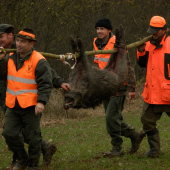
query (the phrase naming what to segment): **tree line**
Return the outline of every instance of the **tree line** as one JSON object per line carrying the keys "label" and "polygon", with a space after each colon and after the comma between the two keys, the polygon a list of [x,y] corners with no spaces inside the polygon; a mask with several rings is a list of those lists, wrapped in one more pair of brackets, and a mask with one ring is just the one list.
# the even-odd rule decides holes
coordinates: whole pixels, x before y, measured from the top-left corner
{"label": "tree line", "polygon": [[[34,30],[38,41],[35,46],[36,50],[42,52],[46,52],[56,54],[64,54],[71,51],[71,46],[68,38],[71,34],[74,38],[78,36],[83,40],[87,52],[93,49],[92,43],[95,36],[96,38],[95,22],[100,18],[104,17],[109,18],[113,26],[113,30],[121,24],[124,26],[126,43],[129,44],[134,42],[146,36],[150,18],[155,15],[163,16],[166,19],[168,27],[170,22],[170,0],[150,0],[148,1],[140,0],[78,0],[32,0],[0,0],[0,23],[6,23],[14,25],[15,29],[15,33],[17,33],[24,27],[28,27]],[[55,59],[47,59],[54,70],[63,78],[67,81],[70,70],[67,66],[63,65],[62,62]],[[129,52],[132,65],[134,66],[137,80],[139,80],[144,77],[145,71],[137,66],[136,62],[136,49],[131,49]],[[93,62],[93,56],[88,56],[91,63]],[[69,61],[72,65],[73,61]]]}

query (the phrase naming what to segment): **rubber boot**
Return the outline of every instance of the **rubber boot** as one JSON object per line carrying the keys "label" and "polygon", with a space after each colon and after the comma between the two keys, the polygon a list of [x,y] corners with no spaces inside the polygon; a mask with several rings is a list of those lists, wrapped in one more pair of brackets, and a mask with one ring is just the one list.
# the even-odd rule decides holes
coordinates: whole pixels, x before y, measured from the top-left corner
{"label": "rubber boot", "polygon": [[161,154],[160,149],[160,139],[158,129],[156,133],[153,132],[155,131],[149,132],[147,132],[148,144],[149,142],[150,150],[146,153],[145,154],[146,156],[154,158],[157,157],[159,157],[160,152]]}
{"label": "rubber boot", "polygon": [[121,151],[121,147],[119,148],[114,148],[109,152],[103,153],[103,157],[109,157],[109,158],[122,156],[125,154],[123,153],[125,152]]}
{"label": "rubber boot", "polygon": [[42,139],[41,146],[41,150],[43,154],[43,160],[42,164],[43,166],[47,166],[51,163],[52,157],[56,151],[57,149],[56,145],[50,143],[43,140]]}
{"label": "rubber boot", "polygon": [[17,162],[17,160],[18,156],[16,152],[13,153],[13,158],[12,162],[10,166],[6,167],[6,170],[13,170],[13,168]]}
{"label": "rubber boot", "polygon": [[22,170],[26,168],[28,166],[29,160],[27,152],[26,153],[25,149],[21,150],[16,152],[18,156],[18,160],[13,169],[14,170]]}
{"label": "rubber boot", "polygon": [[131,130],[133,131],[129,134],[129,138],[131,139],[131,148],[129,149],[129,153],[132,154],[137,152],[139,148],[140,144],[145,136],[145,133],[142,131],[139,132],[135,130]]}
{"label": "rubber boot", "polygon": [[28,170],[38,170],[39,159],[30,159],[28,166]]}

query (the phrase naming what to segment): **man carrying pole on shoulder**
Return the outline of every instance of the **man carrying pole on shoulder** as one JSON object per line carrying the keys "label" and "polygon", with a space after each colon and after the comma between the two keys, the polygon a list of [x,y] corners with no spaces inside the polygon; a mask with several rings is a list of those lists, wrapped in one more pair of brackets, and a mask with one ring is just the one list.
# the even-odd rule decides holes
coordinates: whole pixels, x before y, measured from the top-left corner
{"label": "man carrying pole on shoulder", "polygon": [[[124,87],[119,91],[118,91],[116,96],[114,96],[103,102],[105,110],[106,116],[106,128],[111,138],[112,150],[109,152],[104,153],[103,157],[109,157],[120,156],[124,154],[121,149],[122,149],[122,145],[123,141],[121,136],[124,136],[131,139],[131,148],[129,149],[129,153],[134,154],[132,153],[136,153],[142,140],[143,140],[144,134],[143,132],[139,132],[137,131],[125,122],[122,115],[123,107],[127,90],[129,91],[129,98],[130,100],[134,98],[135,96],[135,91],[136,81],[134,71],[131,66],[129,56],[127,55],[128,74],[128,78],[124,85]],[[93,44],[94,50],[106,50],[113,49],[115,44],[116,38],[111,32],[112,28],[111,21],[107,18],[101,18],[96,22],[95,27],[98,37],[94,39]],[[108,62],[111,55],[112,54],[97,54],[99,55],[95,55],[94,62],[100,69],[104,69]]]}
{"label": "man carrying pole on shoulder", "polygon": [[170,38],[167,32],[167,26],[166,22],[164,18],[160,16],[153,16],[150,20],[149,27],[146,33],[150,33],[152,36],[151,40],[142,45],[138,47],[137,54],[137,58],[139,66],[147,68],[146,77],[146,81],[144,90],[142,95],[144,99],[143,109],[141,119],[143,125],[143,129],[147,136],[149,145],[150,147],[149,151],[145,153],[146,156],[155,158],[161,154],[160,147],[160,141],[159,132],[157,128],[156,123],[161,117],[164,111],[170,118]]}
{"label": "man carrying pole on shoulder", "polygon": [[[0,46],[4,48],[11,49],[15,49],[16,47],[16,38],[14,35],[14,28],[12,25],[8,24],[0,24]],[[43,163],[41,163],[45,166],[47,166],[50,164],[51,160],[51,159],[57,148],[56,147],[54,144],[50,144],[50,143],[43,140],[41,142],[41,151],[43,155]],[[6,77],[1,77],[0,84],[0,105],[5,115],[6,110],[5,99],[6,95],[7,77],[5,76]],[[53,88],[58,88],[60,87],[64,89],[64,90],[68,90],[70,89],[70,85],[64,82],[56,73],[53,69],[51,69],[52,77]],[[17,159],[17,154],[14,153],[13,155],[13,159],[12,163],[9,167],[5,168],[9,170],[13,168],[16,163]],[[9,55],[6,55],[5,58],[6,62],[8,61]],[[23,139],[25,143],[29,143],[24,139]]]}

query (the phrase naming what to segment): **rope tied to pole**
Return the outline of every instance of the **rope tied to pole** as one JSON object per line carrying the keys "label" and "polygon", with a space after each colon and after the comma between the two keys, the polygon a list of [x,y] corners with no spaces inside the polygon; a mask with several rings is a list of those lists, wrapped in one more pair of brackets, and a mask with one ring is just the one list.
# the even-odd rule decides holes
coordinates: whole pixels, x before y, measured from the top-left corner
{"label": "rope tied to pole", "polygon": [[[75,55],[72,53],[67,53],[64,55],[65,54],[58,55],[60,56],[59,60],[65,65],[68,65],[70,69],[74,69],[74,67],[75,67],[77,62],[76,55]],[[75,61],[75,62],[72,67],[71,64],[70,66],[70,62],[69,64],[66,60],[70,60],[71,59]],[[67,54],[67,58],[66,56]]]}

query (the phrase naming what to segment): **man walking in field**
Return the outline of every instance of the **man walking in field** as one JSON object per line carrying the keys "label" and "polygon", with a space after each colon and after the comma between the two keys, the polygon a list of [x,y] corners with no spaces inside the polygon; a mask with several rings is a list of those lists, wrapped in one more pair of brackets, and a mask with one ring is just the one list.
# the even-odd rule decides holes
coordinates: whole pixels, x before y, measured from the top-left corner
{"label": "man walking in field", "polygon": [[[1,47],[10,49],[11,48],[16,48],[16,43],[14,33],[14,28],[12,25],[8,24],[0,24],[0,45]],[[50,164],[51,160],[52,157],[56,150],[56,146],[54,144],[50,144],[50,143],[43,140],[41,142],[41,150],[43,154],[43,163],[42,163],[44,166],[48,166]],[[6,75],[5,77],[1,77],[0,84],[0,105],[5,115],[6,109],[5,101],[6,93],[6,85],[7,87],[6,80]],[[69,84],[63,82],[63,81],[56,73],[53,69],[51,69],[53,86],[54,88],[58,88],[61,87],[65,90],[69,90],[70,88]],[[17,161],[17,155],[18,154],[14,153],[13,158],[13,160],[10,166],[5,169],[9,169],[9,170],[13,168]],[[10,56],[6,55],[5,60],[7,61],[9,57]],[[27,141],[24,142],[28,143]]]}
{"label": "man walking in field", "polygon": [[152,35],[151,40],[142,45],[138,49],[137,54],[137,58],[139,66],[147,68],[146,79],[145,87],[142,95],[144,99],[143,111],[142,114],[141,121],[143,125],[143,129],[147,136],[150,149],[146,154],[147,156],[152,157],[158,157],[161,152],[160,149],[160,141],[159,132],[156,126],[156,122],[161,118],[163,112],[166,112],[167,115],[170,116],[170,38],[167,33],[167,27],[166,22],[164,18],[160,16],[153,16],[150,21],[148,30],[146,31]]}
{"label": "man walking in field", "polygon": [[[128,78],[126,82],[125,81],[124,86],[119,92],[118,90],[117,95],[112,97],[105,101],[104,100],[104,105],[106,116],[106,126],[108,133],[109,133],[111,138],[112,150],[109,152],[104,153],[104,157],[109,157],[120,156],[124,154],[121,149],[122,149],[122,145],[123,141],[121,136],[124,136],[131,139],[131,148],[129,149],[129,153],[136,153],[139,148],[139,146],[142,140],[143,140],[144,134],[143,132],[139,132],[137,131],[129,125],[123,120],[122,112],[126,94],[128,89],[129,93],[129,98],[130,100],[134,98],[135,98],[135,89],[136,83],[134,71],[131,66],[129,57],[127,54],[128,74]],[[95,26],[98,37],[94,39],[93,44],[94,50],[104,50],[113,49],[116,40],[114,35],[112,34],[111,29],[112,31],[112,26],[110,20],[106,18],[101,18],[96,22]],[[104,69],[111,55],[112,54],[97,54],[99,55],[95,55],[94,62],[100,69]]]}

